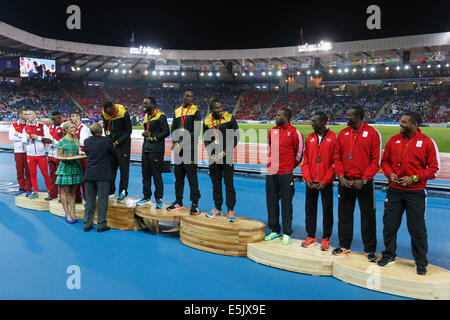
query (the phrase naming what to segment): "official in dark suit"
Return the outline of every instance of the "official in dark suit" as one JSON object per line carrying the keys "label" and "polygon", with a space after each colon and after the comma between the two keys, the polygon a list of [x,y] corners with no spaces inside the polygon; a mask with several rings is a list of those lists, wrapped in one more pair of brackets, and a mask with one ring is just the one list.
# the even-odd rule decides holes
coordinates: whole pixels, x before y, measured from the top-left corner
{"label": "official in dark suit", "polygon": [[98,196],[98,212],[97,231],[102,232],[110,229],[107,225],[106,215],[108,208],[109,192],[110,184],[114,176],[111,163],[114,155],[114,149],[110,138],[102,136],[102,125],[96,122],[90,129],[93,135],[84,141],[84,148],[88,158],[87,165],[84,177],[85,183],[86,197],[84,223],[84,231],[89,231],[92,227],[95,209],[97,194]]}

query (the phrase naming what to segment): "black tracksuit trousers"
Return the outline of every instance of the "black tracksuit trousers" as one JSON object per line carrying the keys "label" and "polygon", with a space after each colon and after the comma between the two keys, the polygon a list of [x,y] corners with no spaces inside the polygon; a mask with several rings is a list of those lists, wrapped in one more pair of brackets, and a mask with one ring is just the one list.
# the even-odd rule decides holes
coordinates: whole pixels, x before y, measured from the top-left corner
{"label": "black tracksuit trousers", "polygon": [[333,184],[329,183],[323,190],[317,190],[306,187],[305,215],[305,224],[308,237],[314,238],[316,237],[317,215],[317,211],[319,194],[320,192],[321,197],[323,212],[323,234],[322,239],[331,237],[333,225]]}
{"label": "black tracksuit trousers", "polygon": [[213,184],[213,197],[216,209],[221,210],[223,202],[222,183],[222,177],[225,185],[226,197],[226,204],[229,211],[233,211],[236,201],[236,194],[233,181],[234,165],[232,164],[218,164],[214,163],[209,166],[209,172],[212,184]]}
{"label": "black tracksuit trousers", "polygon": [[150,199],[152,195],[151,187],[152,177],[155,186],[155,190],[154,195],[155,195],[155,199],[160,200],[162,199],[164,189],[162,175],[163,166],[164,158],[164,153],[144,152],[142,154],[142,172],[143,194],[145,199]]}
{"label": "black tracksuit trousers", "polygon": [[407,225],[409,233],[411,237],[411,247],[413,256],[415,259],[416,265],[426,267],[428,263],[426,255],[428,250],[427,237],[427,232],[425,222],[426,200],[426,190],[402,190],[391,187],[390,186],[386,194],[385,209],[383,219],[384,228],[383,229],[384,244],[386,249],[382,253],[384,257],[391,258],[395,258],[397,233],[401,223],[403,212],[406,211]]}
{"label": "black tracksuit trousers", "polygon": [[281,233],[281,228],[279,223],[280,207],[280,199],[281,201],[281,208],[282,218],[283,234],[291,236],[292,232],[292,225],[293,213],[292,200],[295,193],[295,187],[292,173],[288,174],[268,175],[266,177],[266,198],[268,214],[268,226],[272,232]]}
{"label": "black tracksuit trousers", "polygon": [[354,211],[356,200],[357,198],[361,214],[361,234],[365,252],[367,253],[376,251],[377,240],[376,237],[376,213],[374,189],[374,185],[373,180],[371,180],[359,190],[352,188],[346,188],[339,185],[338,194],[338,229],[339,245],[350,250],[353,237]]}

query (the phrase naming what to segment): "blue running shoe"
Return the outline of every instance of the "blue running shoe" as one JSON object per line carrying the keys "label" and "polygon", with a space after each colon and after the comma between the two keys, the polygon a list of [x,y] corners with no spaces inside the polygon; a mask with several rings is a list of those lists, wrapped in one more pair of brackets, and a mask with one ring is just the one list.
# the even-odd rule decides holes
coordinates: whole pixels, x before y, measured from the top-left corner
{"label": "blue running shoe", "polygon": [[138,206],[140,206],[148,204],[150,201],[150,199],[144,199],[146,198],[142,199],[135,204]]}
{"label": "blue running shoe", "polygon": [[39,198],[38,194],[35,192],[32,193],[32,194],[27,197],[31,199]]}
{"label": "blue running shoe", "polygon": [[228,222],[235,222],[235,220],[234,211],[229,211],[228,214],[228,219],[227,217]]}
{"label": "blue running shoe", "polygon": [[210,212],[206,214],[206,217],[210,218],[214,218],[218,216],[222,215],[222,214],[221,210],[219,210],[215,208],[210,211]]}
{"label": "blue running shoe", "polygon": [[162,201],[159,199],[157,199],[156,202],[156,208],[158,209],[162,209],[163,205],[162,206]]}
{"label": "blue running shoe", "polygon": [[19,196],[25,193],[25,191],[23,190],[19,190],[15,195],[15,196]]}
{"label": "blue running shoe", "polygon": [[28,197],[33,193],[30,192],[26,192],[25,195],[27,197]]}
{"label": "blue running shoe", "polygon": [[121,202],[125,200],[126,198],[125,190],[124,192],[123,190],[121,194],[120,192],[119,198],[118,196],[117,202]]}
{"label": "blue running shoe", "polygon": [[266,241],[269,241],[274,240],[281,237],[282,235],[281,233],[277,233],[273,232],[271,233],[267,236],[265,238]]}

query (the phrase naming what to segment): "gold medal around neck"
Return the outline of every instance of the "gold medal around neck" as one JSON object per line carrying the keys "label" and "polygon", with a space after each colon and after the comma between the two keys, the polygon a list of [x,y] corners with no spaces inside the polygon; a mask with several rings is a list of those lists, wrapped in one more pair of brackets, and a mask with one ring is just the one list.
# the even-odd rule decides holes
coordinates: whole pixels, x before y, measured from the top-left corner
{"label": "gold medal around neck", "polygon": [[108,136],[112,133],[109,131],[110,130],[106,131],[106,135]]}
{"label": "gold medal around neck", "polygon": [[219,144],[219,140],[217,139],[215,139],[214,142],[217,146]]}

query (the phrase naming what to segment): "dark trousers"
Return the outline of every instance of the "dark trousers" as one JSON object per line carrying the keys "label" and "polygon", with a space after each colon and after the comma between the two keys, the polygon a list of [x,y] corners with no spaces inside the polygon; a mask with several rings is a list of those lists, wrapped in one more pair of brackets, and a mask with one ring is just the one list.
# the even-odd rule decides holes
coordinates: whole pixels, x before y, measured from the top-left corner
{"label": "dark trousers", "polygon": [[187,176],[190,188],[190,200],[194,203],[198,203],[201,196],[199,189],[198,183],[197,170],[197,164],[191,163],[193,164],[179,164],[175,165],[174,171],[175,177],[175,187],[176,199],[178,203],[182,204],[183,195],[184,189],[185,177]]}
{"label": "dark trousers", "polygon": [[214,164],[209,165],[209,172],[212,184],[213,184],[213,197],[216,209],[221,210],[223,202],[222,183],[222,177],[225,185],[226,197],[226,204],[229,211],[233,211],[236,201],[236,193],[234,187],[233,177],[234,169],[234,164]]}
{"label": "dark trousers", "polygon": [[326,238],[330,238],[332,233],[333,223],[333,184],[329,183],[323,190],[317,190],[306,187],[305,215],[305,224],[308,237],[315,238],[316,236],[317,214],[317,208],[318,204],[319,192],[321,194],[321,198],[323,210],[323,234],[322,239]]}
{"label": "dark trousers", "polygon": [[272,232],[279,233],[281,232],[281,228],[279,222],[280,208],[279,203],[281,198],[281,205],[282,221],[283,233],[286,235],[292,235],[292,223],[293,215],[292,200],[295,192],[295,188],[293,178],[293,173],[290,174],[268,175],[266,177],[266,198],[268,214],[268,226]]}
{"label": "dark trousers", "polygon": [[159,200],[162,199],[164,190],[163,183],[162,174],[164,157],[164,153],[158,153],[142,152],[142,173],[143,193],[145,199],[150,199],[152,195],[151,186],[152,177],[154,182],[155,188],[155,199]]}
{"label": "dark trousers", "polygon": [[86,198],[85,209],[84,223],[85,227],[90,227],[93,223],[94,216],[96,204],[96,198],[98,194],[98,211],[97,228],[105,228],[107,225],[107,221],[106,219],[108,207],[109,195],[110,181],[85,181]]}
{"label": "dark trousers", "polygon": [[356,200],[357,198],[361,214],[361,234],[365,252],[375,252],[377,243],[376,236],[376,212],[373,180],[371,180],[359,190],[351,188],[346,188],[339,185],[338,194],[338,229],[339,245],[350,250],[353,237],[354,211]]}
{"label": "dark trousers", "polygon": [[57,177],[55,173],[59,165],[60,161],[56,158],[52,157],[48,157],[49,175],[51,183],[51,188],[49,191],[49,196],[53,198],[57,198],[58,196],[58,185],[55,184]]}
{"label": "dark trousers", "polygon": [[428,263],[426,255],[428,250],[427,237],[427,232],[425,222],[426,198],[426,190],[409,190],[407,191],[389,187],[386,195],[385,208],[383,219],[384,228],[383,229],[384,244],[386,249],[382,253],[384,257],[391,258],[395,258],[397,233],[400,226],[403,213],[406,209],[407,226],[411,238],[411,245],[412,253],[418,266],[427,266]]}
{"label": "dark trousers", "polygon": [[30,172],[28,167],[27,158],[27,154],[25,153],[14,153],[15,161],[16,165],[17,179],[19,186],[19,190],[22,190],[27,192],[31,192],[32,188]]}
{"label": "dark trousers", "polygon": [[112,158],[113,179],[110,186],[110,194],[114,194],[116,189],[115,184],[115,180],[117,175],[117,171],[120,167],[120,172],[119,193],[125,190],[125,194],[128,195],[129,172],[130,163],[131,141],[122,144],[114,148],[115,155]]}
{"label": "dark trousers", "polygon": [[[79,203],[83,202],[82,201],[82,193],[83,195],[83,199],[86,200],[86,193],[85,186],[84,182],[77,187],[76,188],[75,197],[76,195],[75,201]],[[83,177],[86,170],[87,166],[87,158],[83,158],[79,160],[82,169]]]}

